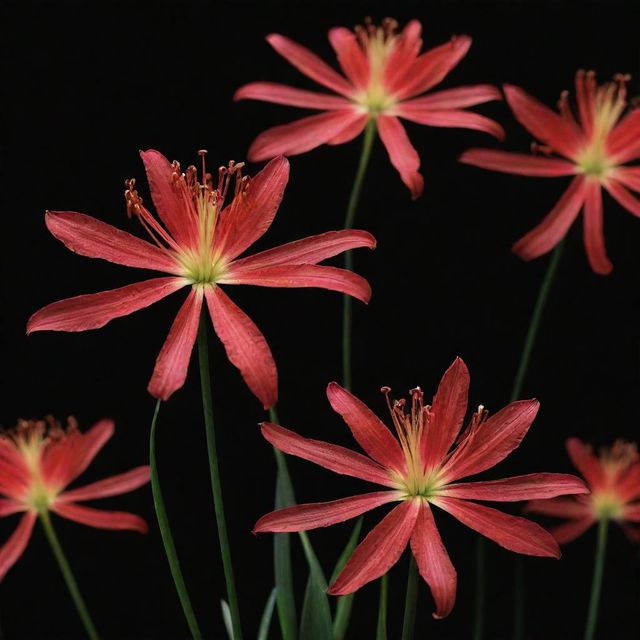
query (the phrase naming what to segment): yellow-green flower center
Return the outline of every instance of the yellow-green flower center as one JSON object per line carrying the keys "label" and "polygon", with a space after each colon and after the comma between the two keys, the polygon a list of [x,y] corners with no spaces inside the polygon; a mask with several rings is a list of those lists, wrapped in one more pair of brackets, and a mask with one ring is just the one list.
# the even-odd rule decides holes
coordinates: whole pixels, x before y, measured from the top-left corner
{"label": "yellow-green flower center", "polygon": [[602,519],[618,519],[622,517],[624,506],[624,504],[615,493],[599,492],[598,493],[594,493],[592,498],[594,510],[597,518]]}

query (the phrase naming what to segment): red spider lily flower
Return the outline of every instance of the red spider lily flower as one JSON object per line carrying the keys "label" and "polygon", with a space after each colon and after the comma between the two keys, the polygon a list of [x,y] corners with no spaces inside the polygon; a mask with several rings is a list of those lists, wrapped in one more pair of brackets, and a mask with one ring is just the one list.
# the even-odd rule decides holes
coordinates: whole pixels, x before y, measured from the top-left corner
{"label": "red spider lily flower", "polygon": [[613,267],[606,254],[603,230],[602,186],[622,206],[636,216],[640,216],[640,202],[628,189],[640,192],[640,166],[622,166],[627,162],[640,158],[640,109],[635,109],[622,118],[626,105],[626,86],[629,76],[616,75],[613,82],[597,86],[594,72],[577,71],[575,82],[578,116],[574,115],[568,103],[568,92],[562,92],[559,104],[559,115],[516,86],[504,85],[506,98],[518,121],[544,145],[531,145],[534,152],[540,151],[544,155],[528,155],[487,149],[471,149],[462,154],[460,161],[488,169],[523,175],[541,177],[574,176],[568,188],[547,217],[513,246],[513,251],[525,260],[533,259],[551,250],[565,235],[584,207],[584,242],[590,265],[597,274],[609,274]]}
{"label": "red spider lily flower", "polygon": [[424,406],[421,389],[413,389],[411,406],[406,408],[404,400],[388,402],[389,388],[383,388],[398,438],[358,399],[334,382],[328,384],[327,395],[332,408],[341,415],[367,456],[336,445],[304,438],[278,425],[263,422],[262,433],[269,442],[286,453],[306,459],[338,473],[355,477],[384,486],[386,490],[324,503],[298,505],[272,512],[259,519],[253,531],[291,532],[317,528],[344,521],[386,503],[400,502],[361,542],[328,592],[337,596],[350,593],[387,572],[398,560],[406,546],[410,545],[421,575],[430,587],[437,607],[433,617],[442,618],[449,614],[455,602],[457,577],[434,521],[431,506],[442,508],[466,525],[511,551],[530,555],[560,557],[560,551],[553,537],[538,525],[526,519],[506,514],[468,500],[511,501],[587,492],[584,482],[572,475],[539,473],[498,480],[464,483],[455,481],[492,467],[517,448],[536,415],[539,404],[537,400],[516,401],[489,418],[483,407],[479,407],[467,428],[459,435],[467,408],[469,372],[459,357],[444,374],[431,406]]}
{"label": "red spider lily flower", "polygon": [[[104,259],[123,265],[166,272],[170,277],[155,278],[105,292],[75,297],[48,305],[34,314],[28,322],[27,333],[42,330],[80,331],[102,327],[111,320],[144,308],[184,287],[189,287],[189,294],[178,313],[157,359],[148,389],[153,396],[165,400],[184,384],[201,314],[204,299],[209,310],[214,329],[224,345],[228,358],[238,369],[251,390],[267,409],[277,402],[277,370],[267,341],[248,316],[234,304],[219,285],[249,284],[270,287],[315,287],[338,291],[368,302],[371,291],[365,279],[347,270],[317,264],[321,261],[355,247],[375,248],[375,240],[369,233],[357,230],[329,232],[299,240],[243,258],[236,259],[268,230],[280,204],[289,174],[289,162],[283,157],[275,158],[251,180],[241,175],[242,163],[220,168],[218,185],[215,189],[203,168],[203,185],[198,182],[196,169],[192,166],[183,174],[177,161],[171,164],[156,150],[141,152],[150,186],[151,195],[162,224],[146,209],[131,180],[125,193],[129,215],[135,214],[154,241],[154,245],[86,215],[72,212],[46,212],[46,224],[51,233],[73,251],[85,256]],[[231,202],[224,208],[225,197],[235,177],[235,192]]]}
{"label": "red spider lily flower", "polygon": [[614,520],[620,524],[631,540],[640,542],[640,527],[630,523],[640,523],[640,458],[635,444],[620,441],[616,441],[611,448],[603,449],[598,457],[594,454],[591,447],[585,444],[577,438],[569,438],[566,443],[568,453],[575,467],[580,471],[591,491],[591,495],[530,501],[525,507],[527,511],[568,519],[569,521],[550,530],[560,545],[569,542],[582,535],[593,523],[602,519]]}
{"label": "red spider lily flower", "polygon": [[137,515],[122,512],[99,510],[78,504],[78,502],[117,495],[136,489],[149,481],[149,466],[141,466],[117,475],[67,491],[66,487],[82,473],[113,434],[115,424],[110,420],[102,420],[85,433],[80,432],[74,419],[70,417],[65,430],[51,418],[44,421],[20,421],[14,429],[0,432],[0,495],[0,517],[23,512],[22,519],[9,539],[0,549],[0,581],[22,555],[31,535],[38,514],[50,510],[61,516],[95,528],[147,532],[147,523]]}
{"label": "red spider lily flower", "polygon": [[254,82],[241,87],[233,99],[254,99],[294,106],[322,110],[326,112],[269,129],[258,136],[251,146],[248,156],[251,161],[262,161],[280,154],[291,155],[300,154],[323,144],[337,145],[350,141],[361,133],[370,119],[375,117],[378,131],[393,164],[415,200],[423,191],[423,178],[419,171],[420,159],[398,117],[423,125],[477,129],[503,140],[505,134],[498,123],[463,108],[502,98],[499,89],[489,85],[476,85],[447,90],[416,98],[441,82],[466,54],[473,40],[465,35],[452,37],[451,41],[422,53],[421,24],[415,20],[408,23],[401,32],[397,33],[397,21],[387,17],[379,28],[368,22],[352,31],[343,27],[330,29],[328,36],[344,75],[339,74],[308,49],[279,34],[270,34],[266,39],[277,52],[306,76],[338,94],[317,93],[271,82]]}

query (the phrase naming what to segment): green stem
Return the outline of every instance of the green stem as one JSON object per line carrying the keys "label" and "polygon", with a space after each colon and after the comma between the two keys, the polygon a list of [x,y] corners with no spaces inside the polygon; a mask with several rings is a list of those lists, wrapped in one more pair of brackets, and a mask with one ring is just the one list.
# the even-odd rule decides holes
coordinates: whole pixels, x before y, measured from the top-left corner
{"label": "green stem", "polygon": [[407,584],[404,614],[403,621],[403,627],[401,640],[413,640],[414,634],[416,611],[418,587],[418,571],[416,561],[411,553]]}
{"label": "green stem", "polygon": [[212,399],[207,336],[207,323],[203,314],[198,329],[198,352],[204,419],[214,505],[220,548],[222,559],[233,631],[233,640],[242,640],[238,602],[225,517],[215,436]]}
{"label": "green stem", "polygon": [[181,569],[167,515],[159,480],[156,453],[156,438],[157,420],[161,403],[158,398],[154,412],[150,432],[150,469],[152,493],[157,520],[170,569],[180,602],[193,639],[200,640],[202,636],[193,609]]}
{"label": "green stem", "polygon": [[[376,131],[376,118],[370,118],[365,129],[361,154],[348,203],[345,218],[344,229],[352,229],[365,175],[370,158]],[[346,294],[343,297],[342,351],[343,383],[345,388],[350,389],[352,384],[351,357],[352,302],[352,297]],[[353,255],[351,250],[345,252],[345,268],[351,271],[353,267]]]}
{"label": "green stem", "polygon": [[605,517],[601,517],[599,521],[597,544],[594,565],[594,571],[588,613],[584,636],[584,640],[593,640],[597,622],[599,603],[601,591],[607,540],[609,519]]}
{"label": "green stem", "polygon": [[71,596],[82,622],[88,637],[92,640],[98,640],[98,635],[70,567],[61,546],[52,524],[49,512],[48,510],[44,510],[39,513],[40,520],[44,529],[46,536],[51,547]]}
{"label": "green stem", "polygon": [[380,580],[380,589],[379,606],[377,622],[376,640],[387,640],[387,611],[388,589],[388,574],[384,574]]}
{"label": "green stem", "polygon": [[485,539],[479,535],[476,539],[476,574],[475,597],[474,625],[473,630],[473,640],[480,640],[483,638],[484,630],[485,590],[486,579],[485,574],[485,559],[486,555],[485,544]]}

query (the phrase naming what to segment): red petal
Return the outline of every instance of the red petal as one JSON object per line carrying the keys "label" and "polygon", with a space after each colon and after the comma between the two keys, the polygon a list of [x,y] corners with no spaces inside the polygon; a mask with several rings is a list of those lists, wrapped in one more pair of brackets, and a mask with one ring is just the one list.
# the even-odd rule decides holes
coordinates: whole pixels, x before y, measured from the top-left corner
{"label": "red petal", "polygon": [[383,575],[398,561],[411,537],[420,509],[420,500],[411,499],[403,502],[392,510],[364,539],[356,548],[343,570],[326,592],[332,595],[342,595],[353,593],[365,584]]}
{"label": "red petal", "polygon": [[305,75],[322,85],[346,96],[351,96],[354,90],[347,80],[335,71],[307,48],[279,34],[270,34],[266,39],[273,48],[291,64]]}
{"label": "red petal", "polygon": [[156,360],[155,367],[147,388],[150,394],[155,397],[166,401],[173,393],[184,385],[201,315],[203,292],[202,287],[192,287],[190,292],[175,318],[168,335]]}
{"label": "red petal", "polygon": [[181,244],[187,244],[190,237],[190,227],[195,216],[189,215],[189,204],[185,204],[185,200],[176,186],[173,177],[175,170],[164,155],[153,149],[139,152],[144,164],[153,202],[158,215],[174,239]]}
{"label": "red petal", "polygon": [[488,149],[471,149],[466,151],[460,156],[459,161],[468,164],[484,168],[513,174],[540,177],[553,177],[569,175],[573,175],[577,173],[576,165],[568,161],[556,158],[528,155]]}
{"label": "red petal", "polygon": [[337,145],[349,142],[361,133],[365,127],[370,117],[368,113],[359,114],[359,117],[353,120],[338,133],[333,137],[327,140],[325,144],[332,145]]}
{"label": "red petal", "polygon": [[0,499],[0,517],[2,517],[16,513],[20,512],[25,511],[25,506],[20,502],[16,500],[12,499]]}
{"label": "red petal", "polygon": [[59,515],[74,521],[94,527],[103,529],[122,530],[132,530],[141,533],[145,533],[149,530],[146,523],[143,519],[136,515],[124,512],[99,510],[75,504],[76,503],[57,502],[52,506],[52,510]]}
{"label": "red petal", "polygon": [[326,143],[335,138],[349,127],[362,120],[362,114],[354,108],[349,109],[333,110],[303,118],[290,123],[273,127],[260,134],[251,145],[248,154],[248,159],[253,162],[259,162],[280,155],[295,155],[303,153]]}
{"label": "red petal", "polygon": [[583,233],[585,246],[590,265],[594,272],[603,275],[607,275],[612,271],[613,267],[607,256],[604,242],[602,196],[600,184],[593,180],[587,180],[587,189],[585,194],[584,229]]}
{"label": "red petal", "polygon": [[573,464],[578,469],[589,485],[592,490],[599,488],[604,480],[603,475],[603,470],[599,460],[593,452],[591,447],[585,444],[576,437],[567,439],[566,444],[567,452]]}
{"label": "red petal", "polygon": [[269,347],[263,335],[247,315],[233,303],[221,289],[217,287],[206,287],[205,296],[215,331],[223,343],[230,362],[238,368],[243,378],[250,389],[262,403],[266,410],[277,402],[278,391],[277,370]]}
{"label": "red petal", "polygon": [[150,477],[149,472],[149,466],[141,466],[126,472],[65,492],[58,496],[56,502],[74,502],[102,498],[120,494],[132,491],[149,482]]}
{"label": "red petal", "polygon": [[610,176],[618,182],[635,191],[640,193],[640,166],[636,167],[618,167],[610,173]]}
{"label": "red petal", "polygon": [[23,457],[14,446],[10,445],[6,440],[0,438],[0,493],[20,499],[28,492],[31,482],[31,473]]}
{"label": "red petal", "polygon": [[536,473],[492,481],[453,484],[446,487],[442,490],[442,496],[455,498],[494,501],[515,501],[550,498],[561,495],[590,493],[588,489],[582,480],[572,475],[552,473]]}
{"label": "red petal", "polygon": [[565,544],[572,541],[584,533],[595,521],[593,517],[585,517],[580,519],[572,520],[557,526],[551,529],[550,532],[556,540],[558,544]]}
{"label": "red petal", "polygon": [[425,109],[409,102],[398,104],[394,109],[394,113],[411,121],[428,126],[462,128],[477,130],[488,133],[499,140],[504,140],[505,134],[503,128],[496,122],[482,115],[462,110],[441,110]]}
{"label": "red petal", "polygon": [[300,288],[313,287],[336,291],[350,295],[366,303],[370,300],[371,294],[370,286],[364,278],[350,271],[335,267],[311,265],[307,264],[295,265],[286,264],[252,269],[238,273],[233,270],[218,281],[222,284],[245,284],[269,287],[288,288]]}
{"label": "red petal", "polygon": [[618,124],[612,131],[607,140],[607,152],[611,156],[610,160],[617,164],[623,163],[633,159],[637,159],[640,155],[640,109],[636,108],[628,113]]}
{"label": "red petal", "polygon": [[253,269],[285,264],[314,264],[354,248],[365,247],[372,249],[376,247],[376,240],[369,232],[357,230],[343,230],[341,231],[333,231],[309,237],[282,245],[242,259],[235,261],[229,265],[227,273],[234,274]]}
{"label": "red petal", "polygon": [[640,464],[635,464],[622,478],[618,480],[616,487],[616,493],[619,498],[624,501],[631,501],[640,498]]}
{"label": "red petal", "polygon": [[[632,194],[616,180],[611,179],[603,184],[609,193],[621,206],[634,215],[640,217],[640,200]],[[640,187],[639,183],[636,187]]]}
{"label": "red petal", "polygon": [[592,517],[593,510],[590,501],[581,501],[571,498],[559,498],[548,499],[532,500],[525,505],[524,510],[528,512],[538,513],[544,515],[554,516],[563,518],[582,518],[587,516]]}
{"label": "red petal", "polygon": [[525,400],[513,402],[480,424],[456,449],[445,464],[442,473],[448,482],[467,476],[475,474],[494,466],[516,449],[527,432],[537,413],[540,403],[536,400]]}
{"label": "red petal", "polygon": [[341,27],[335,27],[330,30],[328,36],[331,44],[336,54],[341,69],[354,86],[359,89],[363,89],[367,87],[370,73],[369,62],[358,42],[354,33],[348,29]]}
{"label": "red petal", "polygon": [[253,533],[266,532],[290,532],[303,531],[331,525],[348,520],[386,503],[399,500],[401,496],[400,492],[390,491],[381,491],[342,499],[330,502],[297,505],[272,512],[260,518],[254,526]]}
{"label": "red petal", "polygon": [[564,237],[583,206],[587,188],[586,181],[582,175],[575,177],[568,188],[550,213],[545,217],[543,221],[514,244],[512,250],[524,260],[531,260],[549,251]]}
{"label": "red petal", "polygon": [[334,411],[340,414],[345,422],[349,427],[355,439],[369,456],[384,466],[403,472],[406,466],[404,454],[398,442],[391,432],[367,406],[348,391],[335,382],[331,382],[327,387],[327,397]]}
{"label": "red petal", "polygon": [[47,305],[32,315],[27,324],[27,333],[44,330],[77,331],[100,328],[113,319],[124,316],[153,304],[184,286],[186,282],[181,278],[168,277],[154,279],[99,293],[77,296]]}
{"label": "red petal", "polygon": [[415,149],[412,145],[403,126],[395,116],[381,115],[377,119],[377,124],[380,137],[388,152],[392,164],[399,172],[402,180],[410,190],[413,200],[423,193],[424,181],[418,170],[420,166],[420,159]]}
{"label": "red petal", "polygon": [[230,205],[223,210],[214,238],[215,249],[228,260],[233,259],[249,247],[268,230],[280,205],[289,177],[289,163],[285,157],[277,157],[268,163],[250,182],[245,194],[237,196]]}
{"label": "red petal", "polygon": [[428,584],[436,605],[436,610],[433,614],[433,618],[440,619],[448,616],[454,606],[456,597],[457,579],[456,571],[443,544],[427,501],[422,500],[420,512],[411,537],[411,548],[417,563],[420,574]]}
{"label": "red petal", "polygon": [[401,99],[422,93],[441,82],[460,61],[466,54],[473,41],[469,36],[463,35],[453,37],[450,41],[429,50],[417,58],[413,64],[404,73],[393,78],[390,88],[391,92],[396,93],[397,97]]}
{"label": "red petal", "polygon": [[421,37],[422,29],[420,22],[416,20],[411,20],[404,28],[395,41],[395,44],[389,53],[384,64],[383,77],[383,86],[388,89],[393,87],[396,79],[402,79],[415,62],[418,55],[422,47],[422,41]]}
{"label": "red petal", "polygon": [[512,85],[504,85],[505,96],[516,118],[536,139],[552,147],[560,154],[573,159],[582,146],[580,138],[569,122],[520,88]]}
{"label": "red petal", "polygon": [[134,267],[179,273],[180,268],[176,261],[168,252],[128,233],[84,214],[66,211],[62,212],[47,211],[45,218],[46,225],[50,232],[68,248],[81,255],[96,258],[101,258],[117,264]]}
{"label": "red petal", "polygon": [[623,511],[622,519],[633,522],[640,522],[640,503],[630,505],[626,505]]}
{"label": "red petal", "polygon": [[449,513],[465,525],[494,541],[505,548],[515,552],[529,555],[559,558],[561,554],[557,544],[552,535],[540,526],[524,518],[509,515],[492,508],[453,498],[438,498],[435,504]]}
{"label": "red petal", "polygon": [[429,110],[443,110],[458,109],[473,106],[495,100],[502,100],[502,94],[498,88],[487,84],[478,84],[450,89],[431,93],[424,96],[400,103],[395,108],[401,107],[403,111],[407,109],[418,112]]}
{"label": "red petal", "polygon": [[342,109],[350,106],[350,102],[344,98],[332,95],[303,90],[272,82],[253,82],[239,88],[234,95],[234,101],[245,99],[251,99],[293,106],[325,110],[330,109]]}
{"label": "red petal", "polygon": [[398,487],[384,468],[363,455],[340,446],[327,443],[322,441],[304,438],[294,432],[277,425],[264,422],[261,427],[262,434],[271,444],[284,452],[307,460],[340,474],[352,476],[370,482],[394,488]]}
{"label": "red petal", "polygon": [[23,553],[30,538],[37,515],[34,511],[28,511],[22,518],[18,526],[5,544],[0,549],[0,581],[3,579],[7,572],[15,563]]}
{"label": "red petal", "polygon": [[433,400],[431,416],[422,434],[420,445],[425,469],[430,469],[440,464],[455,440],[456,436],[462,426],[467,406],[467,399],[469,387],[469,371],[461,358],[457,358],[443,375]]}

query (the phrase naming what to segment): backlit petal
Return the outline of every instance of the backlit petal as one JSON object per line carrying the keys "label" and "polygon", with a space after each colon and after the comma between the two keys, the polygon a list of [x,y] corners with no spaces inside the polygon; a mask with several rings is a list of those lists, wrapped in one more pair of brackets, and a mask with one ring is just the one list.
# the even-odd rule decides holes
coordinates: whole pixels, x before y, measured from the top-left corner
{"label": "backlit petal", "polygon": [[337,56],[338,62],[343,72],[355,87],[359,89],[364,89],[367,85],[369,81],[369,62],[357,40],[354,32],[343,27],[335,27],[330,30],[328,36],[331,44]]}
{"label": "backlit petal", "polygon": [[[632,194],[618,181],[611,179],[604,183],[604,185],[608,192],[621,206],[634,215],[640,217],[640,200]],[[635,185],[636,187],[640,187],[640,178],[639,180],[639,184]]]}
{"label": "backlit petal", "polygon": [[575,164],[562,159],[542,156],[536,156],[489,149],[471,149],[466,151],[460,156],[459,161],[468,164],[491,170],[520,175],[540,177],[554,177],[577,174],[577,169]]}
{"label": "backlit petal", "polygon": [[349,142],[361,133],[365,127],[370,117],[368,113],[361,113],[359,116],[353,119],[339,132],[334,136],[327,140],[326,144],[331,145],[337,145]]}
{"label": "backlit petal", "polygon": [[57,498],[56,502],[75,502],[102,498],[120,494],[132,491],[149,482],[150,477],[149,466],[141,466],[127,472],[116,475],[63,493]]}
{"label": "backlit petal", "polygon": [[592,517],[587,516],[579,519],[572,520],[557,526],[550,529],[550,532],[556,540],[558,544],[565,544],[572,541],[584,533],[588,529],[589,529],[596,520]]}
{"label": "backlit petal", "polygon": [[576,437],[567,439],[566,444],[567,452],[574,466],[578,469],[589,485],[593,489],[598,489],[603,480],[603,470],[599,460],[593,452],[592,448],[584,443]]}
{"label": "backlit petal", "polygon": [[0,517],[2,517],[23,511],[25,511],[25,507],[23,503],[13,499],[6,499],[2,498],[0,501]]}
{"label": "backlit petal", "polygon": [[590,501],[582,501],[570,498],[557,497],[552,499],[542,499],[532,500],[524,505],[524,511],[563,518],[582,518],[588,516],[592,517],[593,509]]}
{"label": "backlit petal", "polygon": [[137,515],[124,512],[99,510],[71,503],[63,502],[57,502],[52,505],[52,510],[59,515],[82,524],[102,529],[121,530],[132,530],[141,533],[145,533],[149,530],[145,521]]}
{"label": "backlit petal", "polygon": [[623,184],[628,188],[640,193],[640,166],[635,167],[618,167],[613,170],[610,175],[613,178],[618,182]]}
{"label": "backlit petal", "polygon": [[502,100],[502,93],[498,88],[492,85],[484,84],[465,86],[436,92],[400,103],[395,108],[401,107],[403,111],[407,110],[411,111],[422,112],[428,110],[444,110],[459,109],[476,105],[495,100]]}
{"label": "backlit petal", "polygon": [[607,256],[604,241],[602,195],[601,188],[599,183],[588,179],[585,197],[585,205],[583,223],[583,234],[585,247],[591,268],[597,273],[603,275],[609,274],[612,270],[613,266]]}
{"label": "backlit petal", "polygon": [[612,156],[611,160],[616,163],[623,163],[640,157],[640,109],[636,108],[628,113],[618,124],[612,131],[607,140],[607,151]]}
{"label": "backlit petal", "polygon": [[28,511],[22,518],[18,526],[7,541],[0,548],[0,581],[3,579],[7,572],[15,563],[23,553],[29,541],[37,515],[34,511]]}
{"label": "backlit petal", "polygon": [[252,82],[238,89],[234,95],[234,100],[251,99],[299,107],[303,107],[323,110],[344,108],[350,105],[349,101],[344,98],[329,94],[325,94],[304,90],[273,82]]}
{"label": "backlit petal", "polygon": [[429,126],[470,129],[482,131],[491,135],[500,140],[504,140],[505,134],[503,128],[497,122],[479,114],[459,109],[440,110],[424,109],[408,102],[401,104],[394,108],[394,113],[404,118],[417,123]]}

